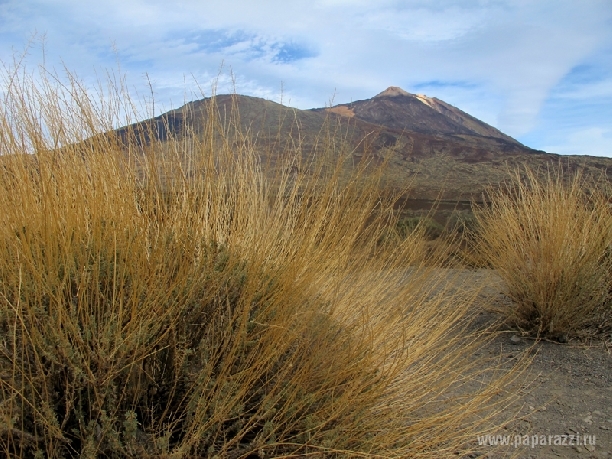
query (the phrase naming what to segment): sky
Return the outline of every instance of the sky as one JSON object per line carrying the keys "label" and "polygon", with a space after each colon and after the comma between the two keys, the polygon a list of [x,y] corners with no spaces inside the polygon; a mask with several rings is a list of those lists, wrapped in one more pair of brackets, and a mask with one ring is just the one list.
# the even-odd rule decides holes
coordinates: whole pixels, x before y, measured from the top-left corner
{"label": "sky", "polygon": [[217,94],[234,92],[268,99],[301,109],[313,108],[371,98],[391,85],[443,100],[492,125],[530,147],[559,154],[583,154],[612,157],[612,0],[599,0],[125,0],[0,0],[0,62],[9,63],[26,49],[28,65],[39,64],[44,56],[45,67],[61,69],[65,66],[91,85],[107,71],[121,71],[135,97],[144,99],[153,88],[156,115],[211,94],[215,80]]}

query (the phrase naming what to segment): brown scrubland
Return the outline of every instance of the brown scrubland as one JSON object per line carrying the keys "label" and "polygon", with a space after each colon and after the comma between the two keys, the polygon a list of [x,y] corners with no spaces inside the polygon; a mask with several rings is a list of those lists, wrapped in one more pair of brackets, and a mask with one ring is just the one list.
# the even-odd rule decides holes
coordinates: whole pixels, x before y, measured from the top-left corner
{"label": "brown scrubland", "polygon": [[[474,326],[472,312],[483,286],[460,282],[461,260],[457,256],[461,233],[431,245],[425,225],[401,226],[396,204],[403,195],[380,190],[386,164],[354,163],[333,121],[318,133],[316,155],[302,155],[299,138],[283,139],[286,150],[274,159],[272,178],[254,145],[256,140],[241,127],[238,111],[219,113],[212,98],[203,125],[157,141],[154,126],[114,131],[141,118],[120,79],[110,78],[92,92],[72,74],[56,75],[44,69],[30,73],[18,65],[4,68],[0,129],[0,449],[6,457],[219,457],[402,457],[443,458],[469,455],[475,436],[492,430],[491,422],[513,398],[508,385],[523,373],[528,359],[519,359],[513,368],[498,371],[495,362],[475,361],[472,354],[494,336],[492,329]],[[483,263],[498,270],[517,306],[506,311],[520,326],[537,334],[581,333],[609,315],[609,253],[612,219],[603,194],[585,194],[579,177],[567,185],[553,173],[550,181],[540,182],[529,171],[513,190],[491,191],[492,205],[479,209],[477,241]]]}

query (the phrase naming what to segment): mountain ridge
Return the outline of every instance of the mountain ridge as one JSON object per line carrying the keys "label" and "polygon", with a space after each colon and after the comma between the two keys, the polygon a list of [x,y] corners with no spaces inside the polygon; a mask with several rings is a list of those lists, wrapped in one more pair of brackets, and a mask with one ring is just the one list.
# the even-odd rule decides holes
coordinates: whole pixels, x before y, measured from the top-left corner
{"label": "mountain ridge", "polygon": [[[411,188],[414,201],[425,207],[438,198],[451,203],[463,202],[466,206],[473,200],[480,201],[485,190],[508,179],[510,172],[524,166],[542,170],[561,163],[569,171],[579,170],[591,176],[612,173],[612,159],[586,156],[563,156],[529,148],[498,130],[440,99],[410,93],[398,87],[391,86],[372,98],[334,106],[304,110],[293,108],[265,99],[235,94],[225,94],[190,102],[181,107],[137,124],[154,123],[156,135],[162,139],[179,134],[189,127],[197,134],[211,106],[222,121],[230,119],[231,113],[237,113],[241,129],[251,135],[260,155],[279,155],[293,142],[298,142],[305,156],[316,151],[319,136],[326,125],[342,126],[343,139],[352,149],[352,154],[356,162],[365,157],[380,163],[385,157],[388,164],[385,175],[385,185],[397,189]],[[117,131],[126,133],[127,127]]]}
{"label": "mountain ridge", "polygon": [[[391,86],[370,99],[360,100],[346,104],[339,104],[326,110],[345,116],[354,117],[377,124],[389,127],[411,130],[426,133],[436,133],[477,135],[502,139],[524,147],[521,143],[497,129],[436,97],[428,97],[423,94],[412,94],[396,86]],[[394,113],[396,117],[385,117],[383,107],[387,109],[385,113]],[[430,109],[439,115],[428,114]],[[398,113],[404,117],[398,118]],[[421,116],[421,121],[415,118]],[[419,106],[421,102],[425,107]]]}

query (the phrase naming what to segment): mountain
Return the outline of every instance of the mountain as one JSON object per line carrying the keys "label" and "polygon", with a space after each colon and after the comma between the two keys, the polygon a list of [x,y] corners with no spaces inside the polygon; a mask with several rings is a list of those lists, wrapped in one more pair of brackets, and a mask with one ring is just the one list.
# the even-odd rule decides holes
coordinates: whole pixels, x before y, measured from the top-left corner
{"label": "mountain", "polygon": [[519,142],[496,129],[443,101],[434,97],[430,98],[421,94],[411,94],[398,87],[390,87],[371,99],[339,105],[326,110],[348,117],[355,117],[361,120],[389,128],[422,133],[422,134],[490,137],[503,140],[516,145],[522,146]]}
{"label": "mountain", "polygon": [[[281,154],[288,144],[299,142],[305,155],[314,150],[324,126],[331,130],[337,129],[352,148],[356,162],[366,155],[370,160],[388,158],[388,166],[385,176],[386,185],[393,188],[411,187],[412,193],[407,205],[413,209],[429,209],[434,201],[441,200],[440,209],[468,209],[473,200],[480,201],[487,186],[498,184],[508,178],[510,172],[524,164],[538,169],[561,163],[566,170],[582,170],[585,174],[595,176],[612,171],[612,159],[586,156],[561,156],[529,148],[511,137],[440,99],[409,93],[398,87],[390,87],[371,99],[307,110],[294,109],[265,99],[239,95],[217,95],[214,100],[221,121],[230,119],[233,107],[237,108],[241,128],[251,134],[262,154],[272,156]],[[153,123],[160,139],[179,134],[188,126],[192,126],[196,132],[208,115],[211,98],[191,102],[182,107],[142,123]],[[118,131],[124,136],[127,127]]]}

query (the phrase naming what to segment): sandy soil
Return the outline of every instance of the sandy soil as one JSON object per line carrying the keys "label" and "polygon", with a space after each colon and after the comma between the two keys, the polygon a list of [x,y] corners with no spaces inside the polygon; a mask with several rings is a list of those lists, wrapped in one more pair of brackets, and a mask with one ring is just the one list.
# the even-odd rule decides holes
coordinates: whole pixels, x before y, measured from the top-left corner
{"label": "sandy soil", "polygon": [[[512,420],[493,434],[508,438],[511,444],[507,446],[493,445],[478,446],[478,440],[474,439],[474,446],[478,451],[469,457],[496,458],[612,458],[612,343],[603,339],[588,344],[571,340],[566,343],[547,341],[535,341],[502,324],[499,336],[476,353],[475,358],[494,358],[508,367],[525,353],[533,354],[533,360],[528,369],[513,385],[512,390],[521,396],[506,410],[516,414]],[[493,272],[484,270],[472,271],[465,270],[465,281],[486,285],[482,292],[482,304],[508,305],[510,300],[503,294],[503,283]],[[499,319],[499,315],[487,309],[474,310],[477,317],[474,325],[480,327]]]}

